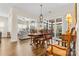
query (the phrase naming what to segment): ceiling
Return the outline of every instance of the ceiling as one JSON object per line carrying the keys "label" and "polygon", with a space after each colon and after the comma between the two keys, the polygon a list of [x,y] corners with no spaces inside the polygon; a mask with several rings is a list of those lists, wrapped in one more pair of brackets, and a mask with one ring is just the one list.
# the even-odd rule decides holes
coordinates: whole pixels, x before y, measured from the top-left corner
{"label": "ceiling", "polygon": [[[24,10],[22,11],[30,14],[29,16],[33,16],[37,18],[40,14],[40,3],[0,3],[0,16],[3,16],[8,17],[8,15],[10,8],[14,7],[19,9],[20,10]],[[64,16],[68,13],[68,9],[72,14],[73,10],[73,3],[42,3],[43,7],[43,14],[45,18],[52,18],[57,17]]]}

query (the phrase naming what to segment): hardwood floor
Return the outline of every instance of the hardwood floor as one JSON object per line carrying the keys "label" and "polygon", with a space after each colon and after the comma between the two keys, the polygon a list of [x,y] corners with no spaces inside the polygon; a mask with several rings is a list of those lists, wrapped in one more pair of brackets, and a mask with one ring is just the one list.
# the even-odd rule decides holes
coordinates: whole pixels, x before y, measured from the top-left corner
{"label": "hardwood floor", "polygon": [[31,46],[30,43],[30,39],[28,40],[24,40],[20,41],[20,39],[18,42],[14,42],[14,43],[9,40],[11,39],[5,38],[3,39],[1,39],[0,48],[0,55],[3,56],[41,56],[45,55],[45,50],[46,52],[45,48],[36,48],[36,49]]}

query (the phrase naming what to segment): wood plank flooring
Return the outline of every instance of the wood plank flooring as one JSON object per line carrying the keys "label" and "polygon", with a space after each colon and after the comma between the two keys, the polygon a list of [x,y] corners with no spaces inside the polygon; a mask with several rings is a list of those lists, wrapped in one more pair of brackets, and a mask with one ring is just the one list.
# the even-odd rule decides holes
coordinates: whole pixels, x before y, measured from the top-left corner
{"label": "wood plank flooring", "polygon": [[19,41],[14,43],[10,41],[12,40],[7,38],[6,38],[2,38],[4,39],[1,39],[0,48],[0,56],[44,56],[46,52],[44,51],[46,51],[45,48],[36,48],[36,49],[31,46],[30,43],[30,39],[28,40],[21,40],[23,41],[17,40]]}

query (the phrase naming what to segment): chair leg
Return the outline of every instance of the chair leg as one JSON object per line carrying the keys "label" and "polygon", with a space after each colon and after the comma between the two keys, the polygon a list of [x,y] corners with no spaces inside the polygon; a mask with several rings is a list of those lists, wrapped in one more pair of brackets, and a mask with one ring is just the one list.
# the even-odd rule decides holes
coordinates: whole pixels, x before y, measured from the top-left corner
{"label": "chair leg", "polygon": [[49,41],[48,39],[47,44],[50,45],[50,40]]}
{"label": "chair leg", "polygon": [[73,55],[76,56],[75,47],[76,47],[75,44],[77,43],[73,42]]}

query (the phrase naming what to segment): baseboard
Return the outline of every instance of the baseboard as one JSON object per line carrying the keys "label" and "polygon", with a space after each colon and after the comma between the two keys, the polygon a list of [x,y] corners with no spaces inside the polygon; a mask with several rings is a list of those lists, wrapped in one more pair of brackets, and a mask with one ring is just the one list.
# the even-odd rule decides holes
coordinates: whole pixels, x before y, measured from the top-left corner
{"label": "baseboard", "polygon": [[1,38],[5,38],[7,37],[3,37]]}
{"label": "baseboard", "polygon": [[4,38],[8,38],[6,37],[1,37]]}

